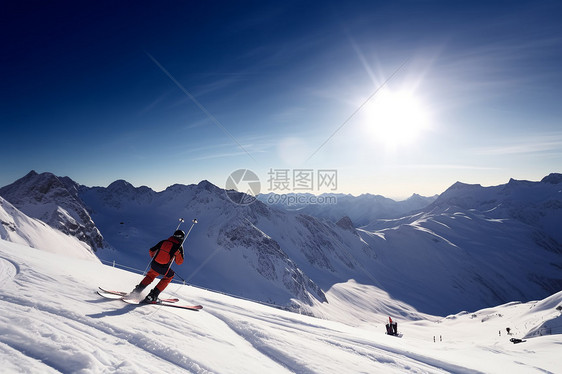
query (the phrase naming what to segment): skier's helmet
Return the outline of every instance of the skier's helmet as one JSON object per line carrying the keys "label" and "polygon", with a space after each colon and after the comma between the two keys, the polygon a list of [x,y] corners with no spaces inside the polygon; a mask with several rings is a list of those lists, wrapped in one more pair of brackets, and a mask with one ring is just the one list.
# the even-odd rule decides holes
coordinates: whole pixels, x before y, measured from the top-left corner
{"label": "skier's helmet", "polygon": [[185,232],[181,230],[177,230],[176,232],[175,230],[174,237],[175,237],[181,240],[183,240],[185,237]]}

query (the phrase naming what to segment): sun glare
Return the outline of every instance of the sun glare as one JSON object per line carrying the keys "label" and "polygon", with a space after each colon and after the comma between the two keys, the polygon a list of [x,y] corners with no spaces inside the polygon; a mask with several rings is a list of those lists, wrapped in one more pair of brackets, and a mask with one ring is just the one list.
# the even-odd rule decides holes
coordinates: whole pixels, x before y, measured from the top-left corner
{"label": "sun glare", "polygon": [[410,144],[416,141],[420,135],[427,127],[428,123],[427,112],[419,100],[414,97],[411,93],[405,92],[396,92],[384,91],[365,109],[366,122],[366,126],[373,135],[376,141],[381,143],[388,147],[396,147]]}

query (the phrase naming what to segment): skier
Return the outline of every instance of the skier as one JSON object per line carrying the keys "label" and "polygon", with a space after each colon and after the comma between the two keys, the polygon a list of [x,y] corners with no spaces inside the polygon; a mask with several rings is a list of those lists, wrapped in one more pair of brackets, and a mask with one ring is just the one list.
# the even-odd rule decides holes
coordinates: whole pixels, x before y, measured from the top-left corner
{"label": "skier", "polygon": [[162,275],[163,277],[156,286],[149,293],[144,300],[144,302],[153,303],[157,301],[159,295],[168,285],[172,280],[175,274],[171,267],[173,260],[180,266],[184,260],[184,250],[182,244],[185,237],[184,231],[180,230],[176,230],[173,235],[166,239],[161,241],[149,250],[149,253],[152,258],[150,265],[150,269],[143,280],[138,284],[132,292],[132,294],[140,294],[147,286],[151,284],[156,277]]}
{"label": "skier", "polygon": [[386,324],[387,334],[390,335],[398,335],[397,330],[397,324],[395,321],[394,323],[392,319],[389,315],[389,322],[390,323]]}

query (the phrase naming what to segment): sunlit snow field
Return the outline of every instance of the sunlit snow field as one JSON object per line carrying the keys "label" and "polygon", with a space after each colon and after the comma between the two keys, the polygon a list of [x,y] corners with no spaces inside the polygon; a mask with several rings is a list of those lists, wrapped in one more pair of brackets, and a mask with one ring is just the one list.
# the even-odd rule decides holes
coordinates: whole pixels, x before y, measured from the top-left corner
{"label": "sunlit snow field", "polygon": [[[541,301],[522,304],[512,303],[472,313],[462,313],[444,318],[431,316],[419,321],[398,321],[399,337],[384,335],[386,316],[369,315],[372,322],[361,321],[343,310],[338,316],[332,307],[330,320],[310,317],[180,284],[171,284],[164,294],[177,296],[186,304],[201,303],[205,309],[197,312],[151,305],[136,306],[99,297],[96,293],[97,286],[129,291],[139,280],[140,275],[103,265],[95,260],[86,260],[40,250],[0,240],[0,354],[3,372],[45,372],[84,373],[111,372],[280,373],[284,372],[307,373],[471,372],[504,373],[560,372],[562,361],[560,354],[562,319],[556,307],[562,303],[562,292]],[[327,291],[328,299],[343,301],[338,297],[346,287],[346,296],[362,290],[352,281]],[[512,337],[527,340],[517,345],[510,342]],[[509,326],[513,335],[505,335]]]}

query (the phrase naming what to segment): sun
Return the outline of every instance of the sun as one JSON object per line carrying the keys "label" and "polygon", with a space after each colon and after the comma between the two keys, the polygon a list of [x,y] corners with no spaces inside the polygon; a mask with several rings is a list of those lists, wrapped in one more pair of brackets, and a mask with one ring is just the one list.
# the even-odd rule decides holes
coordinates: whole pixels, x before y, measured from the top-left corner
{"label": "sun", "polygon": [[370,133],[374,135],[375,141],[379,142],[389,147],[397,147],[411,144],[416,141],[428,126],[428,113],[421,101],[410,92],[402,91],[392,92],[388,90],[380,93],[365,109],[365,125]]}

